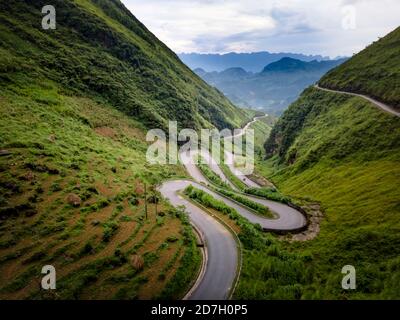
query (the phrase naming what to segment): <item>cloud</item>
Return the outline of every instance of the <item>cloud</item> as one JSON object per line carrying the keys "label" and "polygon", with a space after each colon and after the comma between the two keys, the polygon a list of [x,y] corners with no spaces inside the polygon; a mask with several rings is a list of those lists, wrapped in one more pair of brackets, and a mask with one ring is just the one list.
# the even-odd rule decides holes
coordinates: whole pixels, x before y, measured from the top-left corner
{"label": "cloud", "polygon": [[[135,16],[140,20],[159,38],[176,52],[186,52],[221,53],[233,51],[239,52],[260,51],[282,52],[292,51],[310,54],[320,54],[333,56],[342,55],[349,55],[360,50],[373,41],[399,26],[400,0],[301,0],[174,0],[122,0]],[[350,12],[355,14],[355,28],[343,28],[343,20]],[[345,12],[344,8],[351,8]]]}

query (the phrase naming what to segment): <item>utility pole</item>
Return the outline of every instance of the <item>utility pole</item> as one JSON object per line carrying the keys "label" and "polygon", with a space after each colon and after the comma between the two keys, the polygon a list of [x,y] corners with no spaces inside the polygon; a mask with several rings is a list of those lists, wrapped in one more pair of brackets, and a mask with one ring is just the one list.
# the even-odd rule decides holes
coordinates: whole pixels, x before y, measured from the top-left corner
{"label": "utility pole", "polygon": [[145,211],[146,221],[148,217],[147,208],[147,186],[145,182],[144,184],[144,189],[145,205]]}
{"label": "utility pole", "polygon": [[157,195],[158,194],[154,193],[155,207],[155,211],[157,217],[158,214],[158,200],[159,200]]}

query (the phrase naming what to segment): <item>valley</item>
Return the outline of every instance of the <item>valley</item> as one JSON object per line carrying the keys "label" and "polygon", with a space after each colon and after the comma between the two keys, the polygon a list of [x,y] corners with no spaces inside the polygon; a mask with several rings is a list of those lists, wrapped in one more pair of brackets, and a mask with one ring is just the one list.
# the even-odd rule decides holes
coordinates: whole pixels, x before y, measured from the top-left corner
{"label": "valley", "polygon": [[[234,239],[220,223],[208,216],[208,210],[203,211],[188,200],[178,194],[190,187],[205,192],[217,201],[221,201],[230,208],[234,209],[238,214],[246,219],[251,223],[259,225],[264,230],[290,231],[302,228],[306,225],[305,217],[299,212],[284,204],[250,196],[243,195],[248,199],[271,209],[277,216],[273,219],[268,219],[255,214],[248,208],[224,196],[213,188],[213,184],[199,172],[193,162],[187,161],[186,168],[189,174],[195,179],[197,183],[186,180],[176,180],[167,182],[161,185],[160,191],[175,207],[184,206],[188,212],[190,218],[204,236],[206,245],[207,266],[201,282],[189,298],[198,299],[228,299],[231,295],[231,290],[235,285],[234,280],[238,278],[239,258],[236,253],[241,250]],[[214,163],[211,167],[215,174],[219,175],[225,182],[229,182],[212,158],[209,153],[204,153],[208,163]],[[185,155],[180,157],[194,158],[198,152],[189,152]],[[242,129],[242,135],[246,128],[257,121],[257,117]],[[210,184],[211,188],[206,187],[203,183]],[[247,181],[251,186],[258,185]],[[242,175],[237,177],[242,180]]]}
{"label": "valley", "polygon": [[[220,66],[217,71],[191,70],[118,0],[53,0],[57,13],[57,30],[45,30],[40,27],[42,0],[17,0],[0,4],[0,300],[302,300],[400,299],[400,169],[399,66],[400,52],[400,27],[348,59],[329,60],[320,55],[272,54],[267,53],[214,55],[203,57],[207,66]],[[242,147],[253,146],[254,173],[244,174],[240,165],[243,157],[224,150],[215,160],[211,149],[181,151],[175,163],[167,151],[164,163],[149,163],[148,152],[152,145],[146,137],[154,129],[164,131],[163,148],[172,151],[173,134],[168,131],[171,122],[176,123],[176,133],[192,130],[200,136],[201,129],[239,129],[229,138]],[[42,267],[51,264],[57,271],[56,290],[41,289]],[[357,289],[347,290],[341,286],[344,265],[353,265],[357,273]],[[254,129],[254,142],[240,140],[250,129]],[[249,54],[257,58],[244,69]],[[238,66],[225,69],[232,58]],[[228,140],[220,139],[217,144],[224,147]],[[194,53],[185,57],[199,61]],[[170,309],[180,314],[186,309]]]}
{"label": "valley", "polygon": [[318,81],[325,73],[346,61],[346,59],[330,60],[319,61],[315,60],[307,62],[287,57],[281,59],[264,66],[255,72],[250,72],[242,68],[236,67],[229,68],[220,72],[213,71],[207,72],[200,68],[194,69],[194,72],[211,85],[219,89],[235,104],[244,108],[249,108],[270,114],[279,116],[290,104],[296,100],[304,89]]}

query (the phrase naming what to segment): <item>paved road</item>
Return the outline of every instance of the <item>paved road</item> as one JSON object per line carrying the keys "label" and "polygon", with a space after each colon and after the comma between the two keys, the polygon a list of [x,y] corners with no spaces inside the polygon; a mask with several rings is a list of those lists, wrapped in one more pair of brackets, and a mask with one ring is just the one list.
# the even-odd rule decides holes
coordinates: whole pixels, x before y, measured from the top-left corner
{"label": "paved road", "polygon": [[164,197],[168,198],[174,206],[184,205],[192,222],[202,231],[205,241],[208,259],[204,275],[199,284],[188,299],[195,300],[224,300],[229,298],[229,294],[237,273],[237,268],[239,259],[237,245],[233,235],[220,223],[195,205],[178,195],[179,191],[185,189],[189,184],[193,185],[197,188],[204,188],[202,185],[188,180],[180,180],[176,181],[170,181],[165,183],[160,187],[160,191]]}
{"label": "paved road", "polygon": [[239,178],[245,185],[252,188],[255,187],[255,188],[260,187],[259,185],[250,179],[237,168],[235,167],[234,163],[235,163],[233,154],[227,151],[225,151],[225,163],[233,174]]}
{"label": "paved road", "polygon": [[238,137],[244,134],[247,129],[254,123],[260,119],[266,117],[268,117],[268,114],[264,114],[266,115],[254,117],[252,121],[248,122],[242,129],[238,130],[239,132],[237,134],[233,135],[233,138]]}
{"label": "paved road", "polygon": [[[234,156],[231,152],[225,151],[225,162],[226,164],[234,175],[238,177],[246,186],[253,188],[257,188],[261,187],[257,183],[250,179],[237,168],[236,168],[234,164],[235,162]],[[238,133],[233,136],[233,138],[237,138],[244,135],[247,129],[254,123],[260,119],[268,116],[267,114],[265,115],[256,117],[250,122]]]}
{"label": "paved road", "polygon": [[208,150],[200,149],[202,150],[190,150],[186,152],[180,152],[180,159],[186,168],[187,172],[191,175],[194,180],[201,183],[208,184],[208,181],[203,175],[193,160],[195,156],[199,154],[207,161],[207,165],[219,176],[220,176],[222,180],[228,184],[235,190],[238,190],[232,183],[225,175],[222,171],[219,166],[216,162],[211,156]]}
{"label": "paved road", "polygon": [[[188,151],[190,152],[181,153],[180,157],[188,172],[197,182],[186,180],[167,181],[160,186],[159,190],[164,197],[170,200],[171,204],[175,206],[184,206],[189,214],[190,219],[202,233],[205,240],[208,260],[202,277],[188,298],[195,300],[201,300],[212,299],[219,300],[228,298],[234,283],[238,271],[239,255],[236,241],[233,235],[219,222],[201,209],[179,195],[179,191],[184,190],[187,186],[192,185],[208,193],[217,199],[223,201],[229,206],[237,210],[239,214],[245,217],[252,223],[259,223],[264,229],[271,230],[295,230],[307,224],[305,218],[301,213],[290,207],[280,203],[248,196],[247,198],[264,205],[271,209],[276,215],[276,219],[269,219],[255,214],[251,211],[231,200],[216,193],[203,184],[208,184],[208,180],[204,177],[192,160],[199,151]],[[224,180],[231,183],[224,175],[217,163],[213,161],[208,151],[202,150],[202,156],[210,161],[210,168]],[[255,118],[251,123],[258,121]],[[241,133],[245,132],[244,128]]]}
{"label": "paved road", "polygon": [[383,110],[396,116],[400,117],[400,112],[396,110],[392,107],[388,105],[365,95],[350,92],[344,91],[340,91],[321,87],[317,84],[316,83],[315,88],[325,91],[329,92],[340,93],[359,97],[363,98],[374,104],[374,105]]}

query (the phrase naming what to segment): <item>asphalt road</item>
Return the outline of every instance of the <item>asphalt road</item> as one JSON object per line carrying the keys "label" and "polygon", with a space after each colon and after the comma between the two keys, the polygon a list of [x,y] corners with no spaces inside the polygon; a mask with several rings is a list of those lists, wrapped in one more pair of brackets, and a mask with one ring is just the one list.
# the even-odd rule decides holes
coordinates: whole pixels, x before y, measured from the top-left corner
{"label": "asphalt road", "polygon": [[[207,261],[202,278],[198,280],[188,299],[199,300],[220,300],[227,299],[235,282],[238,271],[239,255],[236,241],[232,233],[225,228],[222,224],[194,204],[179,195],[179,191],[184,190],[187,186],[191,185],[208,193],[217,199],[222,201],[253,223],[258,223],[266,230],[295,230],[302,227],[306,224],[306,219],[300,212],[284,204],[249,196],[246,197],[271,209],[276,215],[276,219],[269,219],[255,214],[241,205],[213,191],[205,185],[209,183],[194,163],[193,158],[200,151],[189,151],[179,155],[188,172],[196,182],[188,180],[167,181],[160,186],[159,192],[175,206],[184,206],[192,222],[201,232],[205,240],[207,255]],[[208,151],[202,150],[202,156],[209,161],[209,167],[224,180],[232,185],[230,181],[226,178],[216,162],[211,157]],[[260,186],[240,174],[241,179],[248,179],[254,188]],[[251,123],[256,122],[257,117],[243,129],[239,135],[244,133]]]}
{"label": "asphalt road", "polygon": [[[232,173],[240,179],[245,185],[249,187],[256,188],[260,187],[259,185],[250,179],[238,169],[234,166],[235,161],[234,156],[233,154],[227,151],[225,151],[225,162],[228,167]],[[267,114],[265,115],[256,117],[250,122],[242,129],[238,133],[233,136],[233,138],[237,138],[245,134],[246,130],[254,123],[260,119],[268,116]]]}
{"label": "asphalt road", "polygon": [[200,184],[187,180],[167,181],[159,189],[163,196],[169,199],[174,206],[184,205],[191,220],[202,233],[205,240],[208,259],[203,277],[188,299],[195,300],[224,300],[229,298],[229,294],[234,282],[236,276],[239,259],[239,255],[236,242],[233,235],[220,223],[215,219],[193,204],[180,196],[178,192],[184,189],[191,184],[198,188],[204,188]]}
{"label": "asphalt road", "polygon": [[324,91],[345,94],[360,97],[365,99],[372,103],[377,107],[381,109],[386,112],[390,113],[398,117],[400,117],[400,112],[396,110],[392,107],[386,104],[376,100],[368,96],[361,94],[353,93],[351,92],[334,90],[321,87],[318,84],[314,86],[316,88]]}
{"label": "asphalt road", "polygon": [[[188,172],[197,182],[186,180],[169,181],[162,184],[159,190],[164,197],[170,200],[171,204],[175,206],[184,206],[191,220],[200,231],[204,237],[207,253],[207,262],[201,279],[198,279],[196,286],[192,289],[189,299],[198,300],[222,300],[228,298],[235,281],[238,271],[239,255],[236,241],[233,235],[219,222],[194,204],[180,196],[179,192],[191,185],[208,193],[217,199],[223,201],[251,222],[260,224],[266,230],[283,230],[287,231],[299,229],[306,224],[306,219],[300,212],[284,204],[246,195],[251,200],[266,206],[277,215],[275,219],[269,219],[255,214],[244,207],[216,193],[205,186],[208,182],[191,159],[198,153],[193,151],[180,154],[181,160],[184,164]],[[326,91],[347,94],[362,97],[381,109],[394,115],[400,116],[400,112],[383,103],[364,95],[322,88],[316,84],[316,88]],[[258,184],[248,178],[235,167],[232,154],[225,153],[227,164],[231,171],[249,187],[260,187]],[[224,180],[237,190],[222,172],[218,165],[207,152],[202,151],[202,156],[209,160],[209,167]],[[243,128],[239,133],[235,134],[233,138],[243,135],[249,126],[262,117],[256,117]]]}

